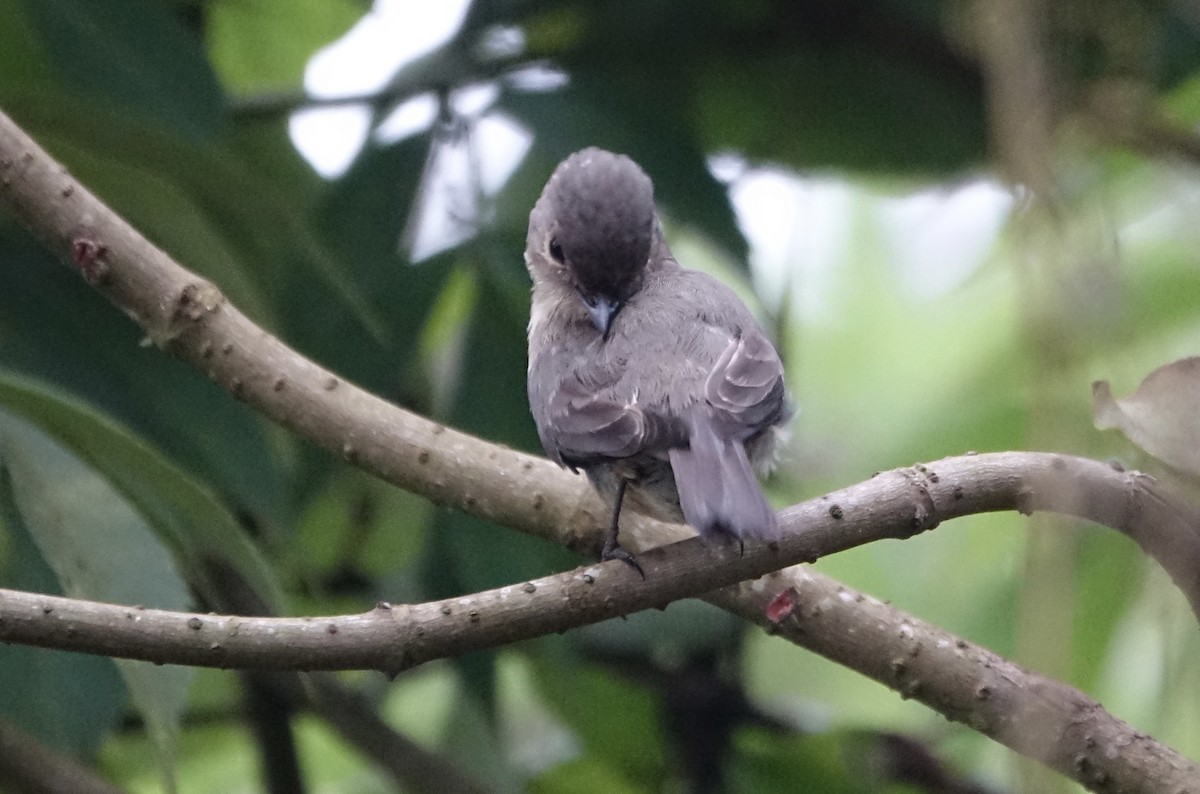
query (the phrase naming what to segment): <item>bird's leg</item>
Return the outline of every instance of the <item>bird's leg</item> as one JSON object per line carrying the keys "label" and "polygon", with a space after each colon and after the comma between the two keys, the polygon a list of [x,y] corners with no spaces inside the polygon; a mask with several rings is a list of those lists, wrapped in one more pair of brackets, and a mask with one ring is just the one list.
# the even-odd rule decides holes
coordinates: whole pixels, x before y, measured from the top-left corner
{"label": "bird's leg", "polygon": [[605,561],[616,559],[624,561],[630,565],[645,579],[645,575],[643,570],[632,553],[626,550],[618,544],[619,518],[623,500],[628,481],[623,477],[618,477],[617,489],[609,532],[602,550],[601,559]]}

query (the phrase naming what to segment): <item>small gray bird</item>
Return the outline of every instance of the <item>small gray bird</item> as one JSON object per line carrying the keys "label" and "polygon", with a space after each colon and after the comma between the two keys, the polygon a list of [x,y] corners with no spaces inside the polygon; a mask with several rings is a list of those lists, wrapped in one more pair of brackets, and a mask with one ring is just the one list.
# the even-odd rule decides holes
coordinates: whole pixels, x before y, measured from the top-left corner
{"label": "small gray bird", "polygon": [[565,467],[584,471],[602,496],[613,501],[613,514],[602,558],[626,560],[641,572],[640,564],[617,543],[619,514],[624,500],[641,513],[670,522],[685,520],[704,537],[779,539],[775,513],[764,497],[750,461],[769,461],[781,425],[791,416],[780,358],[749,311],[731,290],[707,274],[681,267],[667,248],[656,213],[651,180],[631,158],[590,147],[568,157],[556,168],[530,215],[525,260],[533,282],[529,340],[528,396],[541,441],[548,456]]}

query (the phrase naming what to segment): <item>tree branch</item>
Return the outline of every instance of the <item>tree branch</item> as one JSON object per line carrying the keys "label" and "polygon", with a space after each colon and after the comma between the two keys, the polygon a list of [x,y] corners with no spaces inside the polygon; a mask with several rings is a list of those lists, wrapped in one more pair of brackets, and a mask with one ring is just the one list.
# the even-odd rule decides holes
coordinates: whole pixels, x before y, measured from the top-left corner
{"label": "tree branch", "polygon": [[[1071,687],[1029,671],[997,655],[804,567],[773,574],[764,588],[748,582],[710,596],[707,600],[757,623],[787,639],[861,673],[899,692],[902,697],[921,701],[949,719],[960,722],[1082,784],[1091,791],[1154,794],[1200,791],[1200,765],[1111,715],[1095,701]],[[764,611],[777,605],[781,597],[769,595],[780,580],[790,582],[789,602],[795,605],[788,618],[775,627],[765,619]]]}
{"label": "tree branch", "polygon": [[[1168,570],[1197,610],[1198,545],[1189,511],[1145,476],[1119,472],[1094,461],[1031,452],[956,458],[895,472],[784,511],[781,520],[787,539],[776,547],[754,545],[741,557],[730,548],[709,548],[695,539],[641,553],[645,583],[619,563],[589,566],[554,577],[434,604],[378,608],[364,615],[305,619],[227,618],[124,608],[7,592],[0,603],[0,636],[12,640],[25,631],[83,650],[115,655],[116,636],[129,639],[150,629],[163,662],[263,666],[273,646],[273,667],[330,669],[337,665],[397,670],[432,657],[434,646],[449,654],[550,631],[552,621],[599,619],[698,592],[880,537],[906,537],[969,511],[1054,509],[1111,524],[1130,535]],[[181,267],[103,205],[0,113],[0,196],[48,246],[144,328],[152,341],[198,368],[265,415],[360,467],[434,501],[592,553],[598,548],[604,509],[584,482],[543,460],[483,442],[392,406],[305,359],[246,319],[214,286]],[[772,625],[781,635],[839,661],[1098,790],[1167,791],[1200,787],[1200,766],[1136,732],[1076,691],[1022,670],[961,640],[805,569],[788,569],[714,593],[710,600],[762,624]],[[687,530],[638,519],[625,528],[625,541],[635,549],[649,549],[687,535]],[[1063,728],[1050,742],[1041,732],[1046,724]]]}
{"label": "tree branch", "polygon": [[[785,538],[777,544],[710,546],[681,527],[658,525],[657,538],[683,537],[665,546],[639,547],[645,579],[619,561],[597,564],[483,592],[419,604],[380,604],[367,613],[324,617],[278,618],[187,613],[116,605],[0,589],[0,640],[161,663],[268,670],[322,670],[375,669],[393,675],[424,662],[562,631],[717,590],[852,547],[887,538],[907,538],[951,518],[988,511],[1041,509],[1074,515],[1118,527],[1150,549],[1194,593],[1200,573],[1200,545],[1181,507],[1162,497],[1152,478],[1086,459],[1042,453],[1011,452],[959,457],[879,474],[867,481],[788,508],[779,515]],[[752,582],[746,600],[758,606],[809,580],[800,570]],[[756,622],[768,621],[766,608],[757,608]]]}

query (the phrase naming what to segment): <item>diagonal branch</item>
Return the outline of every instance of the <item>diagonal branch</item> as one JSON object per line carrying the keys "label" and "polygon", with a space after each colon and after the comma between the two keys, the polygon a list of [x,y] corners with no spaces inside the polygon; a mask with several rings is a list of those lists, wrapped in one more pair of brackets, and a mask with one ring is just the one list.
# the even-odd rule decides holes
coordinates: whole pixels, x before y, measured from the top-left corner
{"label": "diagonal branch", "polygon": [[[144,328],[151,340],[202,371],[265,415],[362,468],[434,501],[588,552],[598,547],[603,509],[584,483],[540,459],[483,442],[392,406],[305,359],[247,319],[210,283],[185,270],[96,199],[10,121],[0,113],[0,196],[49,247]],[[750,548],[744,557],[690,540],[640,556],[649,576],[643,588],[621,564],[599,565],[470,598],[498,601],[534,601],[542,587],[564,586],[563,612],[597,610],[602,616],[684,596],[822,554],[815,537],[827,536],[830,551],[879,537],[908,537],[946,518],[978,511],[1056,509],[1122,528],[1165,566],[1196,608],[1200,565],[1194,515],[1142,475],[1124,474],[1092,461],[1028,452],[954,459],[898,472],[784,511],[781,519],[789,538],[777,547]],[[1069,687],[1027,672],[944,632],[805,569],[790,569],[713,593],[710,600],[929,705],[1097,790],[1159,791],[1200,789],[1200,768],[1178,753],[1133,730]],[[317,667],[322,649],[340,638],[369,640],[371,627],[388,626],[391,656],[359,657],[356,665],[394,670],[427,657],[430,631],[444,631],[465,650],[494,630],[479,609],[457,609],[470,599],[455,599],[428,615],[428,605],[382,608],[358,617],[297,620],[286,638],[276,629],[271,646],[306,648],[304,662],[275,660],[278,667]],[[78,639],[93,628],[90,614],[100,615],[108,633],[161,616],[175,626],[154,634],[160,649],[173,642],[188,664],[233,653],[230,640],[266,619],[185,616],[8,593],[0,604],[0,630],[11,640],[14,627],[40,621],[78,649],[114,652],[98,634],[89,648]],[[626,528],[628,543],[636,549],[654,548],[684,535],[686,530],[639,519]],[[178,641],[180,636],[199,640],[208,647]]]}

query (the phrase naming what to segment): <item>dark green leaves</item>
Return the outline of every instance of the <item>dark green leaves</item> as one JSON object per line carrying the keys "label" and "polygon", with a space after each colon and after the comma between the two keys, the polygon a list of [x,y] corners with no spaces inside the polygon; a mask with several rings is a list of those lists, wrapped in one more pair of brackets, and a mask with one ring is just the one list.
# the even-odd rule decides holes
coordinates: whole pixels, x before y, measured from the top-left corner
{"label": "dark green leaves", "polygon": [[221,125],[222,95],[196,37],[172,11],[170,4],[151,0],[106,0],[102,4],[85,0],[22,0],[29,18],[58,81],[72,86],[80,95],[107,100],[121,107],[127,114],[169,126],[188,138],[199,140],[214,137]]}

